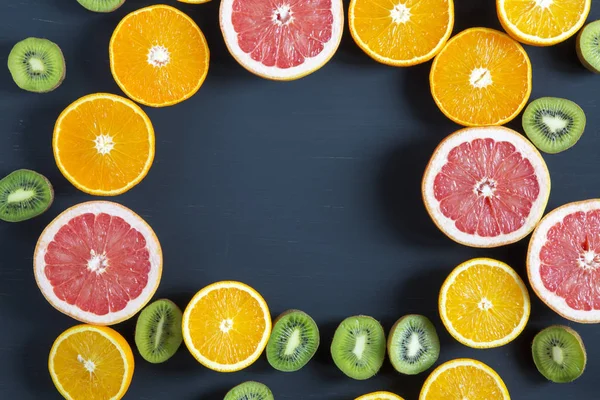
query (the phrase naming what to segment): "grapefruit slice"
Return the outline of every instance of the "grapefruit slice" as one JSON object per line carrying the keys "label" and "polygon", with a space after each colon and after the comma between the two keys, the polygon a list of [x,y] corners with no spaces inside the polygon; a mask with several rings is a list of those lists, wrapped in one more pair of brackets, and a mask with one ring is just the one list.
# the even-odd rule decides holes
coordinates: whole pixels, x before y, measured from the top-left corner
{"label": "grapefruit slice", "polygon": [[542,216],[550,193],[550,176],[543,158],[534,146],[519,133],[505,127],[480,127],[462,129],[448,136],[436,149],[426,169],[422,183],[422,194],[427,211],[438,228],[454,241],[471,247],[496,247],[517,242],[532,231]]}
{"label": "grapefruit slice", "polygon": [[229,52],[244,68],[261,77],[276,80],[291,80],[303,77],[319,69],[331,58],[337,49],[341,40],[344,20],[342,0],[222,0],[220,7],[220,26]]}
{"label": "grapefruit slice", "polygon": [[527,256],[527,266],[530,283],[533,289],[543,302],[563,317],[576,322],[587,323],[600,323],[600,198],[565,205],[549,213],[540,223],[532,235]]}
{"label": "grapefruit slice", "polygon": [[73,206],[62,213],[45,228],[36,245],[34,256],[34,272],[37,283],[43,295],[53,307],[77,320],[94,325],[111,325],[125,320],[136,314],[152,297],[158,286],[162,271],[162,252],[158,239],[148,224],[131,210],[114,202],[92,201]]}

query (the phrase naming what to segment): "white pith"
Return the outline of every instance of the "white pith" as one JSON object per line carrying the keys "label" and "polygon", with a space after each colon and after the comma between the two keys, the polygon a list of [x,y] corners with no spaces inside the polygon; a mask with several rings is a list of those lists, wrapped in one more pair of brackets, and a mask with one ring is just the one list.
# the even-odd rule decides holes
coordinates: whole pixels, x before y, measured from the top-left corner
{"label": "white pith", "polygon": [[362,334],[355,339],[355,344],[353,349],[352,352],[356,357],[358,360],[362,359],[366,346],[366,344],[367,338],[365,334]]}
{"label": "white pith", "polygon": [[470,77],[470,83],[473,87],[482,89],[492,84],[493,82],[490,70],[486,68],[480,67],[472,70]]}
{"label": "white pith", "polygon": [[273,13],[272,17],[273,23],[280,25],[284,25],[292,23],[294,19],[293,17],[293,13],[289,4],[283,4],[276,9]]}
{"label": "white pith", "polygon": [[37,72],[44,72],[44,70],[45,70],[43,61],[37,58],[32,57],[32,58],[29,59],[29,64],[32,71]]}
{"label": "white pith", "polygon": [[535,0],[536,6],[543,8],[549,8],[550,5],[553,4],[553,0]]}
{"label": "white pith", "polygon": [[222,320],[219,327],[222,333],[227,333],[232,329],[234,324],[232,319],[228,318],[223,320]]}
{"label": "white pith", "polygon": [[298,329],[294,329],[286,344],[284,352],[284,355],[288,356],[292,355],[295,351],[301,344],[300,330]]}
{"label": "white pith", "polygon": [[104,273],[109,266],[109,260],[105,252],[98,254],[92,249],[90,252],[90,257],[87,264],[87,268],[92,272],[94,272],[98,275]]}
{"label": "white pith", "polygon": [[90,374],[94,373],[96,367],[94,362],[90,359],[86,359],[81,356],[80,353],[77,357],[77,361],[81,363],[84,369],[86,369]]}
{"label": "white pith", "polygon": [[419,339],[419,334],[415,332],[413,332],[410,337],[408,341],[407,348],[407,356],[410,358],[415,357],[423,347]]}
{"label": "white pith", "polygon": [[112,136],[108,135],[101,134],[95,137],[94,143],[95,147],[99,154],[103,155],[110,154],[115,145],[114,141]]}
{"label": "white pith", "polygon": [[410,21],[411,13],[409,8],[403,3],[397,3],[390,12],[390,15],[393,23],[399,24],[406,23]]}
{"label": "white pith", "polygon": [[[462,129],[450,135],[442,141],[435,151],[423,177],[422,187],[424,202],[429,213],[434,222],[445,234],[458,243],[474,247],[495,247],[518,241],[532,231],[542,216],[550,193],[550,177],[545,162],[535,147],[519,133],[504,127],[481,127]],[[539,183],[539,195],[532,205],[529,215],[522,227],[513,232],[492,237],[485,237],[460,231],[455,225],[454,221],[441,213],[440,208],[440,203],[434,196],[434,182],[435,178],[447,162],[447,157],[451,150],[463,143],[486,138],[490,138],[496,141],[504,141],[512,143],[523,156],[528,159],[533,167]]]}
{"label": "white pith", "polygon": [[488,299],[484,297],[483,297],[478,304],[478,308],[483,311],[487,311],[493,308],[493,303]]}
{"label": "white pith", "polygon": [[165,47],[160,45],[153,45],[149,50],[147,57],[147,63],[155,67],[160,68],[166,66],[170,61],[170,54],[169,50]]}
{"label": "white pith", "polygon": [[[111,325],[129,318],[139,311],[152,297],[160,281],[162,270],[162,251],[159,243],[154,233],[148,224],[136,214],[127,208],[116,203],[104,201],[92,201],[77,205],[66,210],[48,225],[38,240],[34,256],[34,273],[39,288],[46,299],[58,310],[82,322],[98,325]],[[150,270],[147,284],[138,297],[129,301],[124,309],[104,315],[99,315],[79,309],[76,305],[72,305],[58,298],[55,294],[53,288],[44,271],[46,264],[44,259],[46,254],[48,245],[52,242],[58,230],[75,217],[87,213],[95,214],[104,213],[123,218],[130,226],[140,232],[146,240],[146,246],[149,252]],[[87,267],[91,268],[89,262]],[[96,260],[92,266],[96,265]]]}
{"label": "white pith", "polygon": [[567,127],[568,123],[569,122],[565,119],[555,116],[548,115],[544,115],[542,118],[542,123],[553,133],[554,133],[563,129]]}
{"label": "white pith", "polygon": [[31,198],[35,195],[35,190],[26,190],[22,188],[17,188],[17,189],[11,192],[7,197],[6,202],[9,203],[15,203],[27,200]]}

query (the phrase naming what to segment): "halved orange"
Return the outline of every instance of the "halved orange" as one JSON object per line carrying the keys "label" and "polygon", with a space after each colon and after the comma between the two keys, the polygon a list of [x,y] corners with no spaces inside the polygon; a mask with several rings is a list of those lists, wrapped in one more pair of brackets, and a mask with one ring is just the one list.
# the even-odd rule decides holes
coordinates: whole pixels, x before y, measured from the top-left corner
{"label": "halved orange", "polygon": [[109,47],[110,65],[113,76],[117,83],[127,96],[138,102],[149,106],[158,107],[168,106],[184,101],[197,92],[207,76],[209,65],[209,49],[205,38],[200,29],[190,17],[175,8],[164,5],[155,5],[138,10],[129,14],[119,23],[112,36]]}
{"label": "halved orange", "polygon": [[375,392],[363,395],[355,399],[356,400],[404,400],[403,398],[395,394],[388,392],[382,391],[378,391],[380,392]]}
{"label": "halved orange", "polygon": [[434,60],[430,75],[430,84],[433,97],[440,110],[449,118],[459,124],[467,126],[503,125],[516,117],[526,104],[531,92],[532,84],[532,69],[528,55],[520,44],[505,34],[495,30],[486,28],[470,28],[451,38]]}
{"label": "halved orange", "polygon": [[117,400],[122,398],[127,391],[131,382],[134,370],[134,359],[132,351],[125,339],[117,332],[111,328],[89,325],[79,325],[68,329],[55,340],[50,352],[48,366],[51,377],[57,389],[63,397],[69,400]]}
{"label": "halved orange", "polygon": [[485,258],[476,258],[463,263],[454,269],[442,285],[439,298],[439,311],[443,323],[451,335],[464,345],[475,348],[489,348],[502,346],[515,339],[524,329],[528,321],[530,313],[530,299],[525,284],[516,272],[506,264],[496,260]]}
{"label": "halved orange", "polygon": [[199,291],[192,299],[186,308],[183,317],[182,327],[184,340],[187,347],[196,360],[208,368],[222,372],[232,372],[240,370],[249,366],[257,360],[264,350],[270,336],[272,324],[270,313],[267,304],[261,295],[248,285],[233,281],[221,281],[210,285]]}
{"label": "halved orange", "polygon": [[395,66],[410,66],[423,63],[433,58],[444,46],[451,34],[454,23],[454,7],[453,0],[351,0],[349,8],[349,25],[352,36],[359,47],[372,58],[384,64]]}
{"label": "halved orange", "polygon": [[549,46],[562,42],[577,33],[587,19],[591,6],[591,0],[496,0],[497,12],[502,25],[509,35],[523,43],[536,46]]}
{"label": "halved orange", "polygon": [[131,100],[111,94],[99,93],[82,97],[66,108],[59,117],[54,128],[53,141],[53,149],[56,163],[63,175],[75,186],[86,193],[102,196],[111,196],[124,193],[136,185],[146,176],[153,162],[155,151],[155,143],[154,130],[150,120],[143,110]]}

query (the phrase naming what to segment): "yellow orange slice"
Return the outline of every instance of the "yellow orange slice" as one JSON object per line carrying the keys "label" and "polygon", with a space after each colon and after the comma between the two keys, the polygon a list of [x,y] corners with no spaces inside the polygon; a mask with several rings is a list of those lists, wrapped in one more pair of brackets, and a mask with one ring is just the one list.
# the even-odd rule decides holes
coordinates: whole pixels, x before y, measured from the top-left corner
{"label": "yellow orange slice", "polygon": [[403,398],[395,394],[388,392],[382,391],[378,391],[380,392],[375,392],[363,395],[355,399],[356,400],[404,400]]}
{"label": "yellow orange slice", "polygon": [[184,313],[182,327],[185,344],[191,353],[201,364],[213,370],[224,372],[232,372],[240,370],[249,366],[257,360],[264,350],[269,338],[272,325],[270,313],[267,304],[260,294],[250,287],[240,282],[228,281],[223,281],[209,285],[198,292],[189,303]]}

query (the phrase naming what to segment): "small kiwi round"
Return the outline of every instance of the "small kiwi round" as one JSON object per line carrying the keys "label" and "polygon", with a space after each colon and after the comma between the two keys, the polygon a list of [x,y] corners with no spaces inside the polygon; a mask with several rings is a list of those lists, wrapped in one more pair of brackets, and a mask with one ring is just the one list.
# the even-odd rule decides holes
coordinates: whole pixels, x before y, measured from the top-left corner
{"label": "small kiwi round", "polygon": [[45,93],[53,90],[60,86],[64,79],[66,74],[66,66],[63,54],[59,46],[49,40],[40,38],[35,38],[31,37],[18,42],[12,49],[8,58],[8,67],[15,83],[23,90],[39,93]]}
{"label": "small kiwi round", "polygon": [[600,73],[600,20],[597,20],[586,25],[579,33],[577,39],[577,54],[582,64],[590,71],[596,73]]}
{"label": "small kiwi round", "polygon": [[358,380],[364,380],[370,378],[378,373],[384,361],[386,348],[385,333],[380,323],[372,317],[360,315],[347,318],[340,324],[335,332],[331,347],[331,353],[335,364],[343,373],[352,378]]}
{"label": "small kiwi round", "polygon": [[45,212],[51,205],[54,199],[54,193],[52,185],[47,178],[37,172],[25,169],[21,169],[13,172],[7,176],[0,180],[0,219],[7,222],[21,222],[38,216]]}
{"label": "small kiwi round", "polygon": [[277,370],[285,372],[291,372],[299,370],[309,362],[317,351],[320,341],[318,326],[312,318],[307,314],[298,310],[288,310],[279,316],[275,321],[266,350],[267,359],[270,365]]}
{"label": "small kiwi round", "polygon": [[231,389],[225,396],[224,400],[274,400],[274,397],[270,389],[265,385],[261,383],[252,381],[247,381]]}
{"label": "small kiwi round", "polygon": [[389,357],[392,364],[397,371],[403,374],[410,375],[416,375],[428,369],[437,361],[440,351],[440,342],[435,328],[431,321],[426,317],[421,315],[408,315],[401,318],[395,323],[390,332],[387,345]]}
{"label": "small kiwi round", "polygon": [[536,147],[542,151],[551,154],[559,153],[566,150],[576,144],[581,137],[585,129],[586,123],[586,117],[584,111],[575,103],[569,100],[565,99],[549,97],[544,97],[535,100],[529,104],[524,113],[522,119],[523,127],[527,136]]}
{"label": "small kiwi round", "polygon": [[544,329],[535,336],[532,346],[532,353],[535,365],[541,374],[550,381],[557,383],[565,383],[573,381],[582,375],[585,369],[587,358],[583,342],[577,332],[567,326],[555,325]]}
{"label": "small kiwi round", "polygon": [[167,299],[160,299],[147,306],[140,314],[137,320],[135,332],[135,342],[141,356],[147,361],[151,363],[161,363],[166,361],[174,355],[182,343],[182,312],[176,304]]}
{"label": "small kiwi round", "polygon": [[83,7],[91,11],[103,13],[111,12],[116,10],[124,4],[125,0],[77,0]]}

